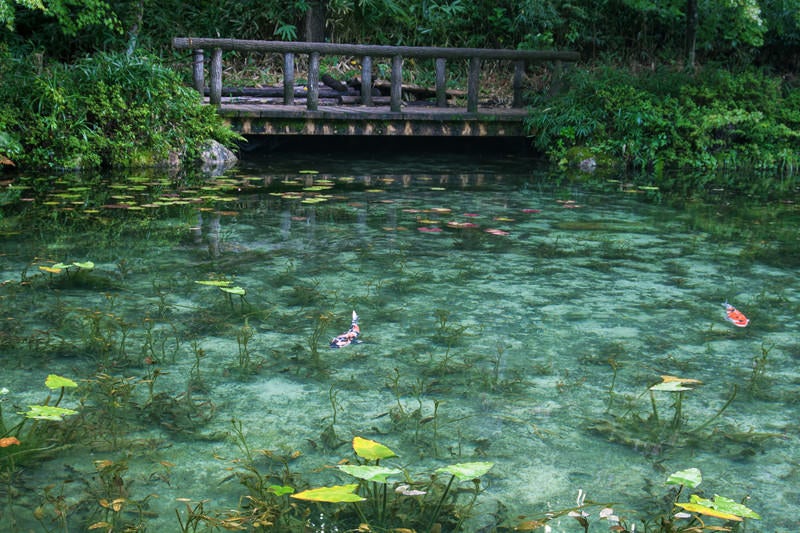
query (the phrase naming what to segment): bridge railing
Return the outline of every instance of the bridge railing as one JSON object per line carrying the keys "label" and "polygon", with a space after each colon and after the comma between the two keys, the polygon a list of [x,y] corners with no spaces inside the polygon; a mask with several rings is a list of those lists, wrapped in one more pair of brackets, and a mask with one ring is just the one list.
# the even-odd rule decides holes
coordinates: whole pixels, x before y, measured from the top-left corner
{"label": "bridge railing", "polygon": [[294,54],[309,54],[307,109],[317,111],[319,102],[320,59],[321,55],[342,55],[361,58],[361,78],[360,97],[363,105],[372,105],[372,57],[391,57],[390,106],[391,112],[399,112],[401,108],[402,84],[402,64],[404,58],[429,58],[435,59],[436,107],[446,107],[446,61],[454,59],[469,59],[467,98],[467,112],[477,113],[480,75],[480,61],[485,60],[506,60],[514,62],[513,89],[513,107],[522,107],[522,94],[523,76],[528,63],[553,62],[558,74],[563,62],[575,62],[580,58],[577,52],[559,51],[395,46],[271,41],[181,37],[172,39],[174,49],[193,49],[193,85],[202,95],[205,89],[204,70],[204,50],[211,49],[209,72],[209,102],[214,105],[221,104],[222,88],[222,51],[279,53],[284,55],[283,94],[284,104],[291,105],[294,101]]}

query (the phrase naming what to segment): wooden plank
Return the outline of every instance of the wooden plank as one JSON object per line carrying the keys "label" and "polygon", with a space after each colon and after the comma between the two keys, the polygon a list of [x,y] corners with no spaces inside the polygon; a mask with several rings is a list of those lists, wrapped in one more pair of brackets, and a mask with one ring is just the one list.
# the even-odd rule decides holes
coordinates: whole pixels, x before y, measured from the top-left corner
{"label": "wooden plank", "polygon": [[286,53],[284,56],[284,75],[283,86],[284,104],[289,105],[293,104],[295,92],[294,81],[294,53]]}
{"label": "wooden plank", "polygon": [[577,61],[581,58],[579,52],[567,51],[465,48],[431,47],[421,47],[303,42],[271,41],[183,37],[175,37],[172,42],[173,47],[177,49],[216,48],[227,50],[256,51],[282,53],[288,52],[309,54],[315,52],[327,55],[339,55],[383,57],[390,57],[398,55],[405,57],[459,59],[468,59],[474,57],[486,60],[497,59],[536,61]]}
{"label": "wooden plank", "polygon": [[219,105],[221,101],[222,77],[222,48],[213,48],[210,67],[210,103],[213,105]]}

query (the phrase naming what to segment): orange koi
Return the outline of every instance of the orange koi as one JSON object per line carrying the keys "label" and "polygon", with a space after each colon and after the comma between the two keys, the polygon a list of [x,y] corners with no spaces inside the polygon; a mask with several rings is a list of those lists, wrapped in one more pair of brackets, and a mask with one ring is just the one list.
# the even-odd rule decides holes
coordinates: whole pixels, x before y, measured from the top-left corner
{"label": "orange koi", "polygon": [[741,312],[733,306],[726,302],[722,304],[725,308],[726,312],[726,319],[738,327],[746,327],[749,323],[749,319]]}
{"label": "orange koi", "polygon": [[345,347],[353,343],[360,343],[357,339],[360,334],[360,329],[358,325],[358,320],[359,318],[355,310],[352,313],[352,320],[350,329],[346,332],[333,338],[330,343],[330,348],[340,348]]}

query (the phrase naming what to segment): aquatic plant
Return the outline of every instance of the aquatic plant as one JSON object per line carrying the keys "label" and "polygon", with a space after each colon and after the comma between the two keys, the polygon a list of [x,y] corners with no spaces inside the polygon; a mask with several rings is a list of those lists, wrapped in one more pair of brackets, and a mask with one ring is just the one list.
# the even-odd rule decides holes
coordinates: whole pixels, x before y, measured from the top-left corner
{"label": "aquatic plant", "polygon": [[[695,467],[672,473],[664,482],[666,486],[679,486],[673,495],[665,497],[670,507],[661,514],[640,519],[645,531],[656,531],[664,533],[701,533],[705,531],[733,531],[731,524],[740,523],[745,519],[761,519],[758,514],[744,505],[726,497],[715,495],[713,501],[696,494],[688,495],[687,501],[680,501],[684,488],[693,489],[699,485],[702,480],[701,471]],[[591,518],[596,515],[596,519],[607,522],[609,530],[619,533],[635,533],[637,529],[637,520],[629,518],[614,510],[614,504],[597,502],[586,499],[587,494],[579,488],[575,506],[520,517],[521,521],[514,524],[513,531],[532,531],[542,529],[552,531],[549,523],[564,517],[570,517],[576,520],[585,532],[589,531]],[[715,518],[723,521],[722,525],[706,523],[709,518]]]}
{"label": "aquatic plant", "polygon": [[[684,396],[686,392],[692,391],[703,383],[695,379],[664,375],[661,382],[650,387],[644,392],[649,394],[650,413],[646,418],[642,418],[636,411],[635,401],[620,415],[608,411],[606,417],[592,422],[589,426],[590,430],[606,435],[612,440],[637,448],[642,448],[658,454],[667,446],[685,445],[689,442],[699,446],[710,443],[710,436],[703,434],[704,430],[719,418],[736,397],[737,387],[733,386],[731,394],[719,410],[692,428],[685,427],[687,421],[683,408]],[[659,410],[655,393],[668,393],[672,400],[672,415],[667,419],[663,418]],[[697,420],[693,415],[688,420]]]}
{"label": "aquatic plant", "polygon": [[66,388],[77,388],[77,383],[70,379],[50,373],[45,380],[45,386],[52,391],[59,390],[59,395],[51,405],[52,398],[49,393],[43,404],[29,405],[27,411],[17,413],[23,417],[15,422],[6,419],[2,407],[2,402],[10,392],[7,388],[0,389],[0,468],[9,473],[13,473],[20,462],[39,456],[58,447],[59,439],[54,439],[55,433],[42,428],[38,422],[43,421],[62,422],[66,416],[76,415],[79,411],[59,406],[65,395]]}
{"label": "aquatic plant", "polygon": [[[392,528],[397,531],[403,528],[428,532],[441,531],[444,521],[452,526],[453,533],[459,531],[465,519],[469,517],[481,489],[481,478],[494,464],[489,462],[460,463],[436,469],[426,482],[414,482],[404,469],[382,466],[381,460],[397,457],[391,449],[378,442],[356,436],[351,443],[358,460],[358,464],[338,464],[337,469],[357,479],[357,483],[308,489],[292,495],[293,499],[330,503],[352,503],[352,509],[359,523],[366,525],[368,531]],[[468,503],[459,505],[459,496],[464,491],[451,491],[456,481],[472,481],[473,485]],[[347,513],[333,513],[348,525]],[[441,482],[440,476],[445,474],[450,475],[445,484]],[[393,490],[389,490],[390,483],[394,485]]]}

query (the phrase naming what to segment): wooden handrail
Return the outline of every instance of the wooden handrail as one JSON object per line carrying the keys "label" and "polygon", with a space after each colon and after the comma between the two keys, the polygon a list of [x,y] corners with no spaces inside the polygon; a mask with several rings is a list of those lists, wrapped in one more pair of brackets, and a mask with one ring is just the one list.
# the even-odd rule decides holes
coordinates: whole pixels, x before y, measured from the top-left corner
{"label": "wooden handrail", "polygon": [[211,104],[219,105],[221,101],[222,83],[222,50],[283,53],[284,57],[284,104],[292,104],[294,96],[294,54],[309,54],[309,64],[307,109],[317,110],[318,102],[319,59],[321,55],[346,55],[362,57],[361,96],[363,105],[371,105],[372,57],[391,57],[391,75],[390,110],[399,113],[401,106],[402,76],[402,58],[432,58],[436,60],[436,84],[437,106],[446,107],[446,83],[445,64],[447,59],[469,59],[467,102],[467,112],[477,113],[481,60],[512,60],[515,65],[513,84],[514,95],[513,107],[522,107],[522,79],[527,64],[533,62],[555,61],[557,70],[561,69],[561,62],[573,62],[581,58],[577,52],[565,51],[424,47],[272,41],[179,37],[173,39],[173,47],[177,49],[192,49],[194,53],[193,86],[202,91],[204,86],[203,73],[204,49],[212,49],[210,69],[209,98]]}

